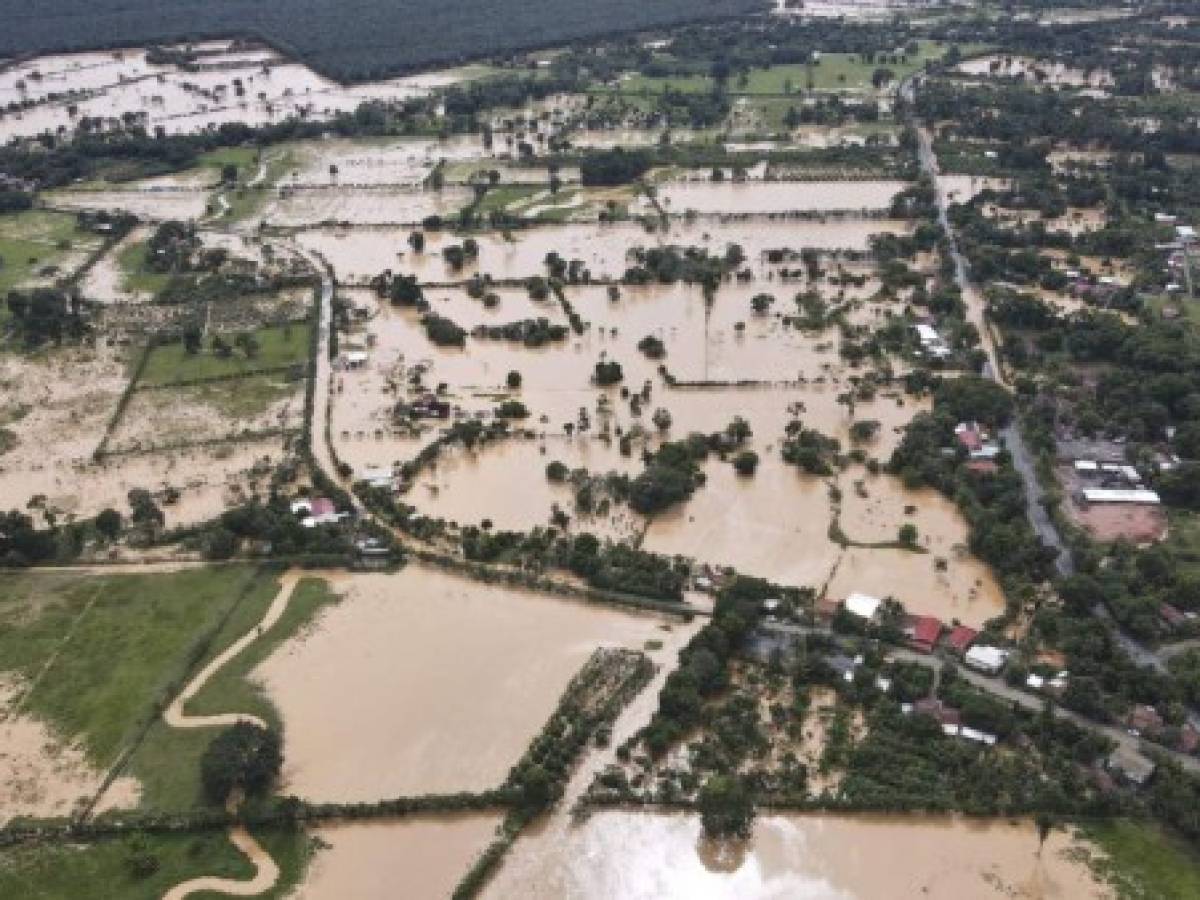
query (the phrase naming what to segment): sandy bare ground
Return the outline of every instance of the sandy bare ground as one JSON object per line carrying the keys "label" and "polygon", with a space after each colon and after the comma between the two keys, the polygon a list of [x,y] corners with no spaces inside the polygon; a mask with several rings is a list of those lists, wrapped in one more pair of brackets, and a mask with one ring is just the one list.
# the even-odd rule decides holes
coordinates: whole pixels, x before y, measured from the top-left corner
{"label": "sandy bare ground", "polygon": [[[105,774],[90,763],[81,745],[64,741],[43,721],[20,711],[21,702],[29,690],[11,679],[0,680],[0,784],[0,827],[19,817],[47,818],[70,815],[77,805],[93,796],[103,781]],[[121,777],[109,788],[96,812],[136,806],[140,790],[137,779]]]}

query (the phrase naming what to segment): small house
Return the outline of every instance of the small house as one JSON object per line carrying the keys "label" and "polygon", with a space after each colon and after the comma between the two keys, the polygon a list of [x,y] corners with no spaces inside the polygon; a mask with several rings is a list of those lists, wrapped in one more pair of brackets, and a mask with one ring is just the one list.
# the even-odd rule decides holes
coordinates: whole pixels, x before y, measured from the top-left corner
{"label": "small house", "polygon": [[859,618],[869,621],[875,621],[883,601],[877,598],[860,593],[855,592],[847,596],[842,607],[849,613]]}
{"label": "small house", "polygon": [[1004,668],[1009,654],[1006,650],[992,646],[982,645],[975,645],[964,655],[964,661],[967,666],[978,671],[988,675],[997,675]]}
{"label": "small house", "polygon": [[959,656],[964,656],[978,635],[976,630],[966,626],[959,625],[952,628],[946,639],[946,646]]}
{"label": "small house", "polygon": [[935,617],[927,616],[910,616],[907,621],[904,630],[910,647],[920,653],[931,654],[942,632],[942,622]]}
{"label": "small house", "polygon": [[1106,769],[1119,779],[1136,787],[1144,786],[1152,777],[1156,769],[1156,764],[1135,750],[1120,746],[1106,759]]}

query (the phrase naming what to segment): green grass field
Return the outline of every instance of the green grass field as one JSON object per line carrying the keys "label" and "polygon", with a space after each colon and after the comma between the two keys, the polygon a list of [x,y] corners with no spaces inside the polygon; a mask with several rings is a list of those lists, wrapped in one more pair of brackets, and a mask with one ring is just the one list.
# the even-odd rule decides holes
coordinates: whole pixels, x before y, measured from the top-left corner
{"label": "green grass field", "polygon": [[1157,824],[1125,819],[1102,823],[1089,823],[1083,830],[1083,834],[1097,843],[1108,858],[1093,861],[1093,867],[1102,878],[1111,883],[1122,900],[1187,900],[1200,896],[1200,858],[1196,851],[1179,838],[1164,831]]}
{"label": "green grass field", "polygon": [[73,250],[97,248],[102,241],[95,235],[77,230],[75,217],[71,214],[37,210],[31,210],[18,213],[0,215],[0,292],[0,297],[37,279],[37,272],[46,267],[59,265]]}
{"label": "green grass field", "polygon": [[[324,607],[337,600],[322,580],[306,579],[298,584],[287,610],[273,628],[220,671],[186,707],[187,714],[200,715],[234,712],[251,712],[278,727],[283,727],[277,711],[259,688],[247,676],[283,642],[305,628]],[[203,805],[199,779],[199,758],[216,731],[208,729],[175,730],[159,720],[151,729],[132,761],[131,768],[143,785],[142,808],[173,811]],[[246,603],[236,611],[214,642],[214,646],[225,647],[254,627],[265,611],[265,605]]]}
{"label": "green grass field", "polygon": [[15,673],[30,686],[23,709],[47,722],[64,737],[79,739],[93,763],[105,770],[131,742],[165,690],[184,675],[202,637],[244,591],[247,607],[264,609],[278,589],[273,575],[250,566],[226,566],[152,575],[115,574],[107,576],[37,573],[13,573],[0,580],[0,671]]}
{"label": "green grass field", "polygon": [[[894,90],[897,82],[923,67],[927,61],[941,58],[949,46],[938,42],[921,41],[919,54],[894,63],[864,62],[859,54],[826,53],[813,65],[798,64],[773,66],[749,71],[744,78],[735,75],[727,83],[727,89],[731,94],[753,96],[801,95],[808,91],[829,92],[852,91],[856,92],[873,91],[872,76],[877,68],[888,68],[894,73],[894,80],[884,87],[885,93]],[[713,79],[707,75],[676,76],[667,78],[648,77],[635,74],[621,82],[615,91],[622,94],[657,94],[669,89],[688,93],[702,93],[713,90]],[[599,92],[609,92],[613,89],[598,89]]]}
{"label": "green grass field", "polygon": [[117,257],[117,263],[121,276],[121,286],[123,290],[133,293],[155,294],[162,290],[170,280],[171,274],[150,271],[145,265],[148,249],[146,241],[134,241],[121,248]]}
{"label": "green grass field", "polygon": [[[0,851],[0,897],[45,900],[158,900],[171,885],[205,874],[246,880],[253,876],[253,867],[228,840],[225,832],[209,832],[191,835],[148,835],[137,838],[141,850],[158,860],[158,871],[141,878],[132,873],[129,862],[135,848],[134,839],[125,838],[107,839],[84,845],[53,844],[21,846]],[[302,832],[271,831],[255,835],[280,866],[281,876],[275,888],[257,896],[261,898],[284,898],[299,881],[312,851],[310,839]],[[197,898],[214,898],[226,895],[207,892],[192,895]]]}
{"label": "green grass field", "polygon": [[[231,356],[223,358],[214,355],[208,341],[198,354],[188,354],[181,342],[156,347],[151,353],[140,381],[141,386],[169,385],[187,381],[236,375],[268,368],[275,368],[304,363],[307,359],[310,341],[310,325],[304,322],[260,328],[253,333],[260,346],[255,356],[249,357],[236,348]],[[233,341],[231,336],[227,339],[232,346]]]}

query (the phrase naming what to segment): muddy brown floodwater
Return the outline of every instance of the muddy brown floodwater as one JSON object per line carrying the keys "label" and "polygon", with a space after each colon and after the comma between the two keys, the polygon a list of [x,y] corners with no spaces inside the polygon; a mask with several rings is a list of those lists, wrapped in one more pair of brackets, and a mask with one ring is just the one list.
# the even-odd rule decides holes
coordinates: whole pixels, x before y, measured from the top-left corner
{"label": "muddy brown floodwater", "polygon": [[917,897],[933,900],[985,900],[991,898],[1045,900],[1111,897],[1109,890],[1095,881],[1082,853],[1091,849],[1066,833],[1053,832],[1039,856],[1037,831],[1032,823],[907,817],[762,816],[752,841],[741,849],[715,849],[702,839],[699,819],[693,816],[607,812],[597,813],[562,839],[521,838],[484,894],[488,898],[620,898],[624,900],[785,900],[904,900]]}
{"label": "muddy brown floodwater", "polygon": [[418,817],[395,822],[346,823],[313,829],[312,834],[322,844],[311,864],[305,880],[292,895],[293,900],[392,900],[396,898],[429,898],[449,896],[458,881],[474,859],[488,844],[500,819],[500,815],[473,814],[467,815]]}
{"label": "muddy brown floodwater", "polygon": [[326,611],[306,636],[287,643],[256,671],[284,720],[288,750],[284,774],[287,792],[320,801],[364,801],[396,796],[487,789],[499,785],[554,708],[566,684],[598,645],[640,647],[663,636],[664,620],[469,581],[433,568],[411,565],[396,574],[352,574],[334,584],[345,600]]}

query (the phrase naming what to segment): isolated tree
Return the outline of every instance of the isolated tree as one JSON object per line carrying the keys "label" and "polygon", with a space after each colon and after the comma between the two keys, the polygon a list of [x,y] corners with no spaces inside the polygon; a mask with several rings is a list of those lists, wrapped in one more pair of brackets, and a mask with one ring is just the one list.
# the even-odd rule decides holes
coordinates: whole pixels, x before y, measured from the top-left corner
{"label": "isolated tree", "polygon": [[413,252],[419,254],[423,252],[425,245],[425,236],[423,232],[415,231],[408,236],[408,243]]}
{"label": "isolated tree", "polygon": [[755,814],[753,800],[743,781],[735,775],[718,774],[710,777],[701,788],[698,795],[698,804],[701,814],[701,821],[705,834],[711,838],[750,838]]}
{"label": "isolated tree", "polygon": [[506,383],[508,388],[515,390],[520,388],[522,384],[522,377],[520,371],[512,370],[506,375]]}
{"label": "isolated tree", "polygon": [[918,531],[916,526],[911,523],[905,523],[898,529],[898,539],[901,544],[908,547],[915,546],[918,538]]}
{"label": "isolated tree", "polygon": [[202,333],[200,327],[194,324],[186,327],[183,333],[183,344],[185,351],[188,355],[195,355],[199,353],[202,343]]}
{"label": "isolated tree", "polygon": [[282,753],[280,737],[277,733],[248,722],[239,722],[221,733],[211,742],[201,758],[201,782],[206,797],[214,804],[224,803],[232,791],[239,788],[248,796],[260,795],[269,790],[277,778],[282,764]]}
{"label": "isolated tree", "polygon": [[114,539],[120,534],[122,526],[122,518],[120,513],[114,509],[110,508],[106,508],[98,514],[95,520],[95,525],[96,529],[100,534],[109,539]]}
{"label": "isolated tree", "polygon": [[672,416],[668,410],[660,407],[655,410],[652,417],[652,422],[659,430],[664,432],[668,430],[672,423]]}

